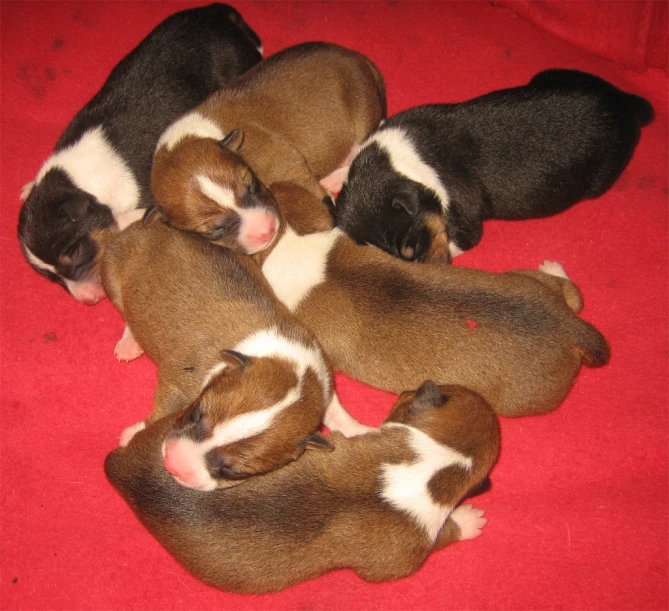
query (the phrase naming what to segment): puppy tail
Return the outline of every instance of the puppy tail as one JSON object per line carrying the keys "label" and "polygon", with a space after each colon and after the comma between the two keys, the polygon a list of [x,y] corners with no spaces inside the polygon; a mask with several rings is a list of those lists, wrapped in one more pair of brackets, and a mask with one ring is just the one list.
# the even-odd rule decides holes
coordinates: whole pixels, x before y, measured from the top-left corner
{"label": "puppy tail", "polygon": [[610,356],[610,348],[608,342],[600,332],[591,324],[579,318],[575,318],[577,325],[575,336],[575,345],[581,357],[582,363],[589,367],[600,367],[608,363]]}

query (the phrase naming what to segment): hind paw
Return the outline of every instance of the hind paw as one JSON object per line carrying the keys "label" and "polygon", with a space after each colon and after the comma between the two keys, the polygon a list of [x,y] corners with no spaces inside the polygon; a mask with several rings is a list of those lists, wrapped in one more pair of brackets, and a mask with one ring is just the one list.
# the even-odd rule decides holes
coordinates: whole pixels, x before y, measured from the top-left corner
{"label": "hind paw", "polygon": [[138,343],[132,334],[129,327],[126,325],[122,338],[117,344],[114,351],[115,356],[120,362],[133,360],[141,356],[145,352]]}
{"label": "hind paw", "polygon": [[477,538],[482,534],[482,530],[488,521],[484,516],[484,510],[477,508],[470,504],[464,504],[459,506],[451,513],[450,517],[458,526],[461,532],[459,540],[467,540]]}
{"label": "hind paw", "polygon": [[565,278],[563,279],[569,279],[562,265],[558,261],[545,260],[543,264],[539,265],[538,270],[549,275]]}

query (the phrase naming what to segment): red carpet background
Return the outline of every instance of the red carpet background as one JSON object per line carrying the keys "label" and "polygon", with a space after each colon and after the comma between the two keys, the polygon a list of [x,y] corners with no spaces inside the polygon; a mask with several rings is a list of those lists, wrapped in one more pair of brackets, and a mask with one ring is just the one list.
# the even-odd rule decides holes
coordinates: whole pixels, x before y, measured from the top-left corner
{"label": "red carpet background", "polygon": [[[535,267],[546,258],[559,260],[583,291],[586,303],[582,315],[604,333],[613,347],[609,366],[582,371],[571,394],[556,412],[540,417],[502,421],[503,445],[490,492],[474,499],[490,519],[482,537],[437,552],[417,574],[397,582],[373,586],[346,569],[273,595],[250,597],[220,593],[189,576],[147,532],[104,478],[103,459],[117,443],[120,430],[150,413],[156,368],[145,357],[129,364],[117,363],[112,352],[124,325],[108,300],[94,307],[83,306],[30,269],[21,255],[16,236],[20,186],[33,179],[71,117],[98,90],[112,67],[164,17],[195,2],[2,2],[1,247],[1,532],[0,605],[2,609],[243,609],[256,610],[433,609],[667,609],[668,247],[666,3],[639,17],[639,3],[627,3],[635,18],[626,19],[621,3],[533,3],[537,11],[520,10],[528,3],[454,2],[233,2],[264,42],[266,55],[306,40],[332,41],[365,53],[378,65],[386,79],[390,114],[421,103],[461,101],[494,89],[524,84],[539,70],[558,66],[590,71],[653,102],[657,119],[646,128],[629,167],[609,192],[553,218],[519,223],[488,222],[481,246],[457,259],[457,264],[497,271]],[[339,375],[336,381],[342,402],[362,421],[379,424],[394,398]],[[564,9],[573,4],[572,37],[564,36]],[[598,19],[614,4],[618,20]],[[622,32],[639,24],[643,21],[639,36]]]}

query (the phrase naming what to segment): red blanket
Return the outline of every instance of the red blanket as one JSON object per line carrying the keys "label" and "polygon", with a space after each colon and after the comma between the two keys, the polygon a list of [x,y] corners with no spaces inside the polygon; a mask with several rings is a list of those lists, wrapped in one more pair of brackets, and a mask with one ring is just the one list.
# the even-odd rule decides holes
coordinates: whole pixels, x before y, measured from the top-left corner
{"label": "red blanket", "polygon": [[[20,186],[33,179],[71,117],[98,90],[112,67],[165,16],[193,4],[186,2],[2,2],[2,187],[0,234],[2,318],[1,351],[1,535],[0,606],[4,609],[516,609],[667,609],[667,414],[668,296],[667,76],[661,67],[635,72],[654,62],[624,60],[607,52],[628,44],[618,28],[598,21],[596,49],[557,31],[538,13],[538,26],[491,2],[238,2],[234,4],[263,39],[267,54],[306,40],[328,40],[359,50],[375,61],[386,78],[390,113],[423,103],[461,101],[494,89],[524,84],[538,71],[554,66],[595,72],[623,89],[646,96],[656,108],[656,120],[646,128],[630,165],[608,194],[552,218],[526,222],[488,222],[482,244],[457,260],[457,264],[497,271],[535,267],[546,258],[559,260],[585,294],[584,316],[606,335],[612,346],[611,363],[602,369],[584,369],[562,407],[548,416],[502,421],[503,447],[490,492],[474,499],[490,519],[482,538],[454,545],[432,556],[415,575],[394,583],[371,585],[345,569],[274,595],[247,597],[222,593],[202,584],[185,572],[145,530],[103,476],[103,458],[117,443],[120,430],[150,413],[156,368],[146,358],[120,365],[112,353],[124,325],[109,301],[87,308],[31,270],[22,257],[16,237]],[[336,382],[343,403],[361,420],[378,425],[394,398],[339,375]],[[584,4],[606,12],[617,3],[574,3],[574,32],[592,30]],[[666,38],[666,5],[663,22],[649,24]]]}

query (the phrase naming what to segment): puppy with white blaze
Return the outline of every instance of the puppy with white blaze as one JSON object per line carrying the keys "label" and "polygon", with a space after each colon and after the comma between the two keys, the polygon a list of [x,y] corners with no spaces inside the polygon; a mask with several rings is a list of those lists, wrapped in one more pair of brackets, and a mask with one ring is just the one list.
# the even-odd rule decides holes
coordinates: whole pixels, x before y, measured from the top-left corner
{"label": "puppy with white blaze", "polygon": [[105,462],[105,474],[145,526],[188,571],[205,582],[227,591],[258,594],[277,591],[337,569],[350,568],[366,581],[377,582],[401,578],[415,572],[431,554],[457,541],[478,538],[487,521],[482,510],[460,502],[487,479],[499,453],[499,427],[495,416],[482,397],[465,388],[426,382],[415,391],[403,392],[380,430],[346,439],[339,432],[328,435],[332,452],[306,452],[285,467],[243,481],[240,485],[203,492],[180,485],[163,462],[163,449],[174,437],[183,435],[185,415],[177,413],[156,421],[134,437],[129,444],[110,453]]}
{"label": "puppy with white blaze", "polygon": [[545,217],[562,212],[580,200],[597,198],[610,188],[629,162],[640,136],[640,128],[653,119],[653,108],[644,98],[624,92],[599,77],[577,71],[555,69],[539,73],[525,86],[496,91],[463,103],[426,105],[406,110],[392,117],[364,143],[353,162],[336,204],[337,225],[360,244],[372,244],[395,256],[412,261],[449,261],[452,257],[477,245],[482,236],[483,222],[488,219],[518,220]]}
{"label": "puppy with white blaze", "polygon": [[25,257],[36,271],[66,288],[75,299],[90,305],[105,297],[95,262],[97,250],[91,235],[99,231],[120,228],[139,217],[138,209],[151,206],[150,175],[154,150],[162,132],[178,116],[196,106],[216,90],[263,59],[261,41],[234,8],[224,4],[212,4],[206,7],[181,11],[163,21],[113,69],[103,87],[74,117],[59,139],[52,154],[43,165],[34,181],[23,188],[20,198],[25,201],[19,217],[18,235]]}

